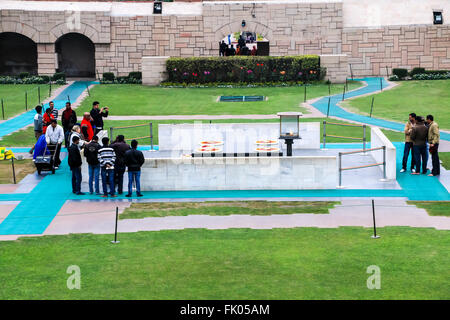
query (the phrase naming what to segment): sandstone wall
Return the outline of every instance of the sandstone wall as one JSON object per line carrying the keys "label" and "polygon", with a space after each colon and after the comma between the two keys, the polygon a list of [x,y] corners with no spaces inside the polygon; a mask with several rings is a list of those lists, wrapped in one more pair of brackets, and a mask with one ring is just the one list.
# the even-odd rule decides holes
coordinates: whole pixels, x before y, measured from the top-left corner
{"label": "sandstone wall", "polygon": [[344,28],[342,35],[342,53],[348,55],[348,61],[355,76],[363,76],[368,75],[377,76],[379,75],[386,76],[386,65],[388,69],[390,75],[392,68],[404,68],[411,69],[415,67],[423,67],[427,69],[450,69],[450,26],[446,25],[440,26],[436,25],[434,26],[391,26],[380,28]]}

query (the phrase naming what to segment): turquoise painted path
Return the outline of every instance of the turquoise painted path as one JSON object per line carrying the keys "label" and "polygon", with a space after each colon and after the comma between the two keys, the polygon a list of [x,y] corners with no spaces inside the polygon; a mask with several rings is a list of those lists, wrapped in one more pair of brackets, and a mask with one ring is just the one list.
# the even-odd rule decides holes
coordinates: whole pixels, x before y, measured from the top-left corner
{"label": "turquoise painted path", "polygon": [[[404,143],[394,143],[397,150],[397,180],[402,190],[341,189],[337,190],[248,190],[206,191],[166,191],[144,192],[144,199],[176,199],[185,198],[200,199],[267,198],[301,198],[318,197],[326,198],[335,197],[403,197],[413,200],[441,200],[450,201],[450,195],[436,177],[429,177],[425,175],[418,176],[400,172]],[[67,200],[94,200],[103,201],[101,197],[90,195],[76,196],[71,193],[71,174],[65,158],[60,168],[54,175],[49,174],[28,194],[14,194],[0,195],[0,201],[20,201],[16,208],[0,224],[0,235],[25,234],[42,234],[52,221]],[[346,119],[365,123],[399,131],[403,131],[403,124],[352,114],[335,105],[342,100],[342,95],[332,96],[332,106],[329,114]],[[379,79],[367,78],[358,80],[367,81],[368,86],[349,93],[345,97],[355,96],[379,90]],[[69,91],[63,92],[60,96],[72,94],[71,99],[76,100],[75,93],[81,94],[86,86],[80,82],[69,87],[75,86]],[[327,148],[361,148],[361,144],[327,144]],[[322,98],[313,105],[321,111],[326,113],[328,98]],[[441,134],[442,138],[446,140],[450,138],[448,134]],[[21,122],[17,121],[15,130],[20,127]],[[5,134],[0,124],[0,136]],[[66,99],[62,97],[60,101],[65,103]],[[125,197],[117,197],[116,199],[129,199]],[[13,121],[19,116],[6,122]],[[58,105],[59,108],[65,105]]]}
{"label": "turquoise painted path", "polygon": [[[450,201],[450,194],[444,186],[440,182],[437,177],[429,177],[423,174],[419,175],[412,175],[408,170],[403,173],[398,172],[402,167],[402,160],[404,147],[404,143],[394,142],[394,146],[396,147],[397,165],[397,181],[409,200],[434,201]],[[407,168],[410,168],[409,162],[412,160],[410,158]]]}
{"label": "turquoise painted path", "polygon": [[[70,101],[73,102],[80,96],[87,86],[99,82],[85,81],[76,81],[61,92],[53,101],[57,110],[61,109],[65,107],[65,104],[70,97]],[[6,135],[10,134],[23,128],[31,124],[33,124],[33,120],[36,113],[34,109],[27,112],[23,113],[0,124],[0,138]],[[44,107],[44,109],[48,107],[48,103]]]}
{"label": "turquoise painted path", "polygon": [[[393,130],[400,131],[404,131],[404,124],[392,121],[374,118],[349,112],[338,106],[337,104],[342,101],[342,94],[337,94],[332,96],[331,95],[329,115],[338,117],[344,119],[358,122]],[[367,83],[367,86],[349,92],[345,94],[345,99],[375,92],[380,90],[380,78],[364,78],[362,79],[353,79],[356,81],[363,81]],[[323,97],[311,105],[326,115],[327,114],[328,104],[328,97]],[[450,141],[450,134],[441,131],[440,136],[442,140]],[[381,78],[383,83],[383,89],[389,85],[384,78]]]}
{"label": "turquoise painted path", "polygon": [[[71,188],[71,173],[67,164],[66,158],[61,165],[61,169],[56,171],[54,175],[50,174],[45,177],[30,193],[26,195],[16,207],[6,218],[0,225],[0,235],[23,234],[42,234],[55,217],[70,195],[72,195]],[[12,197],[17,195],[8,195]],[[7,197],[6,199],[11,200]]]}

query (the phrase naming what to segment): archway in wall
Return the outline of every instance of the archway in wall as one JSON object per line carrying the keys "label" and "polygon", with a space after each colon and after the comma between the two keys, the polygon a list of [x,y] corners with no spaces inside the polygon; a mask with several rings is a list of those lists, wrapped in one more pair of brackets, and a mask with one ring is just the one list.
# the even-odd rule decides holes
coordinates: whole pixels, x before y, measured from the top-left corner
{"label": "archway in wall", "polygon": [[90,39],[83,35],[78,33],[69,33],[62,36],[56,41],[55,46],[58,61],[57,72],[64,72],[67,77],[88,77],[90,78],[95,77],[95,45]]}
{"label": "archway in wall", "polygon": [[[268,56],[270,52],[269,47],[269,41],[261,35],[255,32],[247,31],[241,31],[230,34],[222,39],[221,43],[225,43],[227,47],[223,44],[223,48],[220,52],[220,55],[229,55],[247,55]],[[239,39],[241,36],[244,42],[245,40],[245,46],[241,47],[239,45]]]}
{"label": "archway in wall", "polygon": [[37,60],[37,46],[35,42],[29,38],[21,34],[12,32],[0,33],[0,75],[17,75],[23,72],[27,72],[31,74],[37,74],[38,67]]}

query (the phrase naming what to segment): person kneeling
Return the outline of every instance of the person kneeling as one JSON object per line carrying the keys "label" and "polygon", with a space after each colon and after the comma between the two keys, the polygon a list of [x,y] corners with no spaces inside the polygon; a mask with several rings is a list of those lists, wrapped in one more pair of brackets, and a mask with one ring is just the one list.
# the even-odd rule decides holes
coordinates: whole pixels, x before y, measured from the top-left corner
{"label": "person kneeling", "polygon": [[73,137],[73,144],[69,147],[68,152],[68,163],[72,172],[72,192],[78,195],[85,195],[81,191],[81,187],[82,175],[81,171],[82,161],[79,146],[78,148],[79,141],[79,137]]}
{"label": "person kneeling", "polygon": [[140,182],[141,168],[145,161],[144,157],[142,152],[137,150],[138,143],[137,140],[132,140],[131,145],[131,149],[126,152],[124,157],[125,163],[128,169],[128,192],[127,197],[131,197],[132,193],[133,181],[135,182],[136,188],[136,193],[138,197],[142,197],[140,186]]}

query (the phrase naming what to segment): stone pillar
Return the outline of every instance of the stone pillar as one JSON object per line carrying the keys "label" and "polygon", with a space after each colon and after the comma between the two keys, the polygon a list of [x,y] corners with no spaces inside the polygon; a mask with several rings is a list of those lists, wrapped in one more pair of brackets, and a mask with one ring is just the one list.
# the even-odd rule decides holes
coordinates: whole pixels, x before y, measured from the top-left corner
{"label": "stone pillar", "polygon": [[166,66],[166,61],[171,57],[167,56],[152,56],[150,57],[142,57],[142,83],[145,85],[159,85],[162,81],[167,79]]}
{"label": "stone pillar", "polygon": [[53,75],[56,71],[56,60],[55,47],[54,43],[46,44],[38,43],[37,45],[38,75]]}
{"label": "stone pillar", "polygon": [[333,55],[320,55],[320,66],[326,68],[326,73],[325,80],[329,80],[332,83],[345,83],[346,79],[349,75],[349,71],[348,58],[346,54],[339,54]]}

